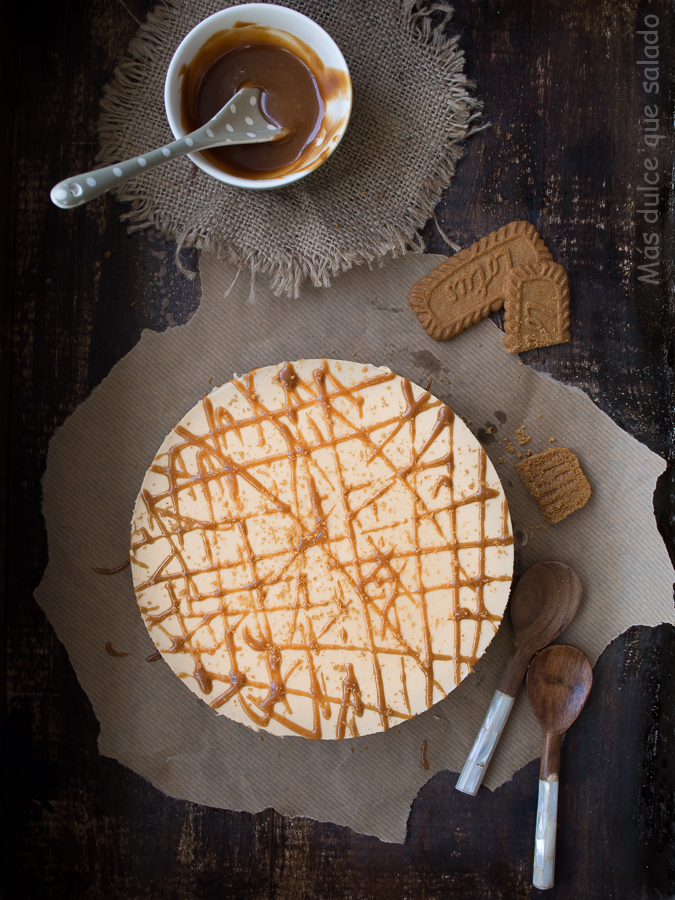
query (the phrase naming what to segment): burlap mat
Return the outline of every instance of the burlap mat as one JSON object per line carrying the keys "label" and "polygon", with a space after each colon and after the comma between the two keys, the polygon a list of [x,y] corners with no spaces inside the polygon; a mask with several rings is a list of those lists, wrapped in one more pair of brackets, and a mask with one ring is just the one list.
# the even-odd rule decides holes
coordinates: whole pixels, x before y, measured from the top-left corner
{"label": "burlap mat", "polygon": [[[275,191],[248,191],[223,185],[200,170],[186,157],[130,181],[118,191],[119,199],[131,202],[131,210],[123,215],[133,230],[153,226],[181,247],[205,249],[250,271],[253,282],[257,273],[268,276],[275,294],[298,297],[300,284],[308,278],[316,286],[328,286],[332,277],[356,265],[422,248],[418,229],[428,220],[443,190],[449,185],[463,151],[461,142],[473,132],[480,104],[470,96],[457,39],[444,34],[452,9],[439,2],[420,10],[423,0],[286,0],[285,4],[313,18],[334,38],[345,56],[353,80],[354,102],[351,121],[342,143],[326,163],[302,181]],[[105,92],[99,126],[101,145],[99,162],[108,164],[137,155],[172,140],[162,101],[166,70],[177,45],[196,23],[219,9],[235,5],[227,0],[168,0],[152,12],[128,48]]]}

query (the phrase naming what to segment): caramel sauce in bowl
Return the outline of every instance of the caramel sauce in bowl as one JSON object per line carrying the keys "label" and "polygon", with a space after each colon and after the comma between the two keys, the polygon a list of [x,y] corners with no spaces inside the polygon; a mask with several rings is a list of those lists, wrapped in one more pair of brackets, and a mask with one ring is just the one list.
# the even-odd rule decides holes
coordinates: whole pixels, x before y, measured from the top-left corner
{"label": "caramel sauce in bowl", "polygon": [[182,137],[206,122],[242,87],[258,87],[261,91],[261,109],[269,120],[289,130],[287,137],[279,141],[239,147],[218,148],[188,155],[196,165],[220,181],[240,187],[262,189],[283,186],[303,177],[323,163],[339,144],[348,124],[352,102],[352,86],[345,60],[336,44],[319,25],[297,11],[270,4],[254,3],[233,7],[214,14],[197,25],[180,44],[168,69],[165,85],[165,105],[169,123],[175,138]]}

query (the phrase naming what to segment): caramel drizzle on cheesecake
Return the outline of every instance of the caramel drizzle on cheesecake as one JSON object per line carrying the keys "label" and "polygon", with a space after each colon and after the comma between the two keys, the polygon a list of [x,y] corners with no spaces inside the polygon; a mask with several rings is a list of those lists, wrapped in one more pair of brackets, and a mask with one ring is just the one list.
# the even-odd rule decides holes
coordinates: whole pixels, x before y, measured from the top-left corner
{"label": "caramel drizzle on cheesecake", "polygon": [[[400,380],[405,411],[368,426],[356,424],[343,412],[346,401],[361,420],[366,389],[398,378],[391,372],[373,375],[351,386],[342,384],[323,359],[309,381],[302,380],[291,363],[284,363],[276,377],[285,394],[282,407],[268,410],[255,391],[255,370],[232,382],[251,412],[239,420],[207,396],[201,402],[208,426],[204,435],[178,424],[173,433],[179,439],[157,456],[149,471],[165,476],[169,489],[153,491],[143,488],[140,495],[153,529],[138,528],[132,537],[131,556],[144,569],[138,551],[162,539],[172,547],[167,557],[135,588],[148,629],[160,629],[162,654],[190,654],[194,669],[181,677],[194,677],[214,710],[236,697],[254,726],[265,727],[274,719],[296,734],[315,739],[322,738],[322,721],[335,717],[335,739],[358,735],[357,721],[366,709],[377,711],[383,731],[390,727],[391,721],[412,718],[406,683],[406,656],[424,675],[426,706],[432,706],[434,688],[446,695],[434,674],[435,662],[452,660],[455,684],[462,680],[462,664],[470,671],[477,659],[481,627],[485,621],[496,627],[502,617],[489,612],[483,595],[486,584],[512,579],[486,575],[485,550],[512,544],[506,500],[502,500],[500,536],[485,537],[485,504],[501,494],[486,485],[486,455],[480,448],[476,492],[456,499],[453,493],[453,412],[425,390],[416,398],[409,380]],[[356,531],[358,515],[395,486],[411,495],[414,547],[398,553],[395,547],[384,550],[366,531]],[[450,550],[453,560],[451,582],[432,588],[452,590],[453,656],[433,652],[422,573],[424,555],[441,550]],[[321,605],[335,604],[335,614],[315,636],[309,615],[299,622],[299,613],[311,607],[303,562],[311,548],[319,548],[328,568],[338,573],[336,596]],[[342,696],[329,696],[317,664],[322,649],[368,653],[377,697],[374,704],[365,703],[351,662],[343,667]],[[351,506],[349,495],[375,485],[350,485],[337,451],[340,444],[357,439],[362,443],[369,463],[376,460],[388,470],[388,477],[365,501]],[[254,552],[249,533],[250,518],[261,514],[282,516],[293,533],[293,544],[259,558]],[[273,608],[293,615],[289,640],[275,640],[265,603],[267,589],[283,583],[296,586],[294,603]],[[238,462],[227,445],[247,428],[257,429],[260,448],[265,446],[265,429],[273,429],[283,440],[285,450]],[[366,635],[365,646],[349,645],[344,627],[340,631],[341,644],[321,642],[322,637],[356,599]],[[387,703],[379,654],[399,654],[402,690],[407,709],[393,710]],[[422,650],[412,647],[403,634],[395,603],[405,597],[421,612]],[[217,561],[207,535],[230,530],[238,538],[241,558],[225,566]],[[474,503],[478,511],[479,538],[461,543],[457,540],[457,510]],[[416,490],[418,476],[437,467],[441,473],[431,491],[434,500],[444,488],[449,496],[440,508],[430,509]],[[179,495],[186,490],[207,500],[210,522],[199,522],[180,514]],[[203,531],[208,564],[193,568],[187,563],[184,536],[197,528]],[[399,466],[383,451],[404,427],[410,427],[412,449],[409,460]],[[238,655],[244,641],[264,663],[267,679],[254,678],[240,670]],[[290,501],[282,499],[274,481],[254,470],[289,463]],[[310,698],[313,706],[313,727],[308,729],[290,719],[292,697]],[[298,659],[284,670],[284,651],[300,651],[308,674],[306,689],[287,683],[300,663]],[[160,612],[142,605],[144,590],[163,584],[171,604]],[[415,451],[416,418],[436,409],[436,421],[423,445]],[[458,560],[458,550],[477,550],[479,575],[469,577]],[[331,509],[325,510],[316,477],[331,480],[338,499]],[[476,620],[471,653],[461,655],[461,624],[466,619]],[[235,587],[222,587],[221,570],[244,567],[246,582]],[[441,546],[425,547],[420,544],[419,527],[423,521],[442,538]],[[448,430],[448,453],[432,460],[423,458],[444,430]],[[208,669],[208,656],[226,652],[231,670],[225,675]],[[460,588],[472,588],[479,604],[476,613],[460,605]],[[245,513],[241,491],[253,491],[264,508]],[[411,589],[400,577],[410,557],[414,560],[417,589]],[[330,477],[324,473],[316,454],[329,452],[334,468]],[[215,514],[213,490],[226,500],[228,515]],[[446,538],[438,521],[439,513],[450,516],[452,542]],[[367,589],[371,586],[388,590],[380,609]],[[335,544],[347,540],[352,560],[342,563]],[[218,608],[207,613],[196,610],[195,603],[218,600]],[[208,591],[195,580],[211,574],[219,585]],[[337,510],[342,528],[337,535],[328,518]],[[378,644],[388,631],[396,642],[396,649]],[[205,630],[213,646],[206,650],[197,634]],[[312,512],[301,512],[300,485]],[[307,440],[299,426],[300,417],[314,439]],[[367,556],[357,548],[365,536],[369,549]],[[241,595],[247,591],[251,601],[241,609]],[[382,440],[371,435],[389,429]]]}

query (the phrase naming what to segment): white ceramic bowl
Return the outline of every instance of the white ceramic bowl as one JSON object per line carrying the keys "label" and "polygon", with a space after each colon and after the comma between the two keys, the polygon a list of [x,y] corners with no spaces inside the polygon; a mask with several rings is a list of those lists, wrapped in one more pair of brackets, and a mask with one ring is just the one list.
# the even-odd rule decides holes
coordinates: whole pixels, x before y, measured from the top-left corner
{"label": "white ceramic bowl", "polygon": [[289,8],[265,3],[250,3],[236,6],[217,12],[201,22],[186,36],[177,49],[167,71],[164,96],[166,113],[171,129],[176,139],[186,136],[181,124],[180,101],[181,66],[189,64],[206,40],[217,32],[234,27],[236,21],[243,21],[284,31],[301,40],[317,54],[325,66],[343,71],[347,77],[345,90],[327,101],[323,121],[340,123],[338,128],[322,128],[320,132],[326,134],[326,142],[317,144],[302,168],[278,178],[260,179],[247,179],[228,174],[210,163],[198,153],[190,153],[189,157],[197,166],[216,179],[231,185],[253,189],[266,189],[279,187],[301,179],[323,162],[338,145],[348,124],[352,101],[352,88],[347,65],[341,52],[331,37],[311,19]]}

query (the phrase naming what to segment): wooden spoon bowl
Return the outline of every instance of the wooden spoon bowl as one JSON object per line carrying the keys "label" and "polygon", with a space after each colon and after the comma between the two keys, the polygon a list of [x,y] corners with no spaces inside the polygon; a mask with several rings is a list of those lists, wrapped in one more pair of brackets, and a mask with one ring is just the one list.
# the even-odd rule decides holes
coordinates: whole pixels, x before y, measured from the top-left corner
{"label": "wooden spoon bowl", "polygon": [[503,693],[515,697],[534,654],[549,644],[559,636],[575,615],[580,605],[582,589],[578,576],[569,566],[559,562],[550,561],[535,564],[524,573],[518,582],[510,602],[510,614],[515,640],[515,652],[503,676],[498,689]]}
{"label": "wooden spoon bowl", "polygon": [[561,735],[566,732],[578,716],[586,703],[592,684],[593,677],[590,662],[584,654],[576,648],[568,645],[560,644],[548,647],[537,654],[529,667],[527,678],[527,692],[532,709],[545,732],[555,735]]}

